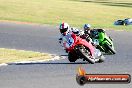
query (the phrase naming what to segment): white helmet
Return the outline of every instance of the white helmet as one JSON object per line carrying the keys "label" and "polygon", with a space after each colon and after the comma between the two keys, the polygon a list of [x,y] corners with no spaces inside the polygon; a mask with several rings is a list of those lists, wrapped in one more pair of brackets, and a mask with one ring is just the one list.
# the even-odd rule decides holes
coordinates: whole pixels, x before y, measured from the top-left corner
{"label": "white helmet", "polygon": [[61,23],[59,29],[62,34],[68,31],[69,31],[69,27],[68,23]]}

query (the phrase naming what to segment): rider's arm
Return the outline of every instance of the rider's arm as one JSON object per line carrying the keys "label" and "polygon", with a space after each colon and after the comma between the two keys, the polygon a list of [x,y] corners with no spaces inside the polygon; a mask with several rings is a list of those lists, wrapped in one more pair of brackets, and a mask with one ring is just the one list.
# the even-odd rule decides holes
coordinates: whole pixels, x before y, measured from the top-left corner
{"label": "rider's arm", "polygon": [[63,35],[61,35],[59,39],[59,42],[61,46],[62,46],[66,53],[68,53],[68,50],[63,46],[65,45],[63,41],[65,41],[65,39]]}
{"label": "rider's arm", "polygon": [[72,33],[71,36],[74,40],[75,43],[77,39],[76,38],[76,34]]}
{"label": "rider's arm", "polygon": [[58,39],[61,46],[63,47],[63,43],[62,45],[63,39],[63,35],[61,35],[59,39]]}
{"label": "rider's arm", "polygon": [[81,34],[79,33],[81,33],[79,29],[72,27],[71,30],[74,34],[79,35]]}
{"label": "rider's arm", "polygon": [[61,43],[62,42],[62,38],[59,38],[59,43]]}

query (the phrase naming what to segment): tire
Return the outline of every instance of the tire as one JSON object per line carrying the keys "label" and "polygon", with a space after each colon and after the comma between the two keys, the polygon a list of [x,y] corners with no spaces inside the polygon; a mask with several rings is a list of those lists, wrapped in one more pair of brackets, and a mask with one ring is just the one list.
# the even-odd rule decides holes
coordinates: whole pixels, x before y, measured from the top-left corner
{"label": "tire", "polygon": [[90,57],[90,55],[88,55],[89,49],[87,53],[85,49],[84,51],[84,47],[79,47],[78,51],[79,49],[79,52],[84,59],[90,63],[93,64],[95,63],[95,60]]}
{"label": "tire", "polygon": [[98,62],[101,63],[105,61],[105,57],[102,55],[101,55]]}
{"label": "tire", "polygon": [[116,51],[113,49],[112,48],[110,45],[106,44],[105,45],[106,49],[108,49],[112,54],[116,54]]}
{"label": "tire", "polygon": [[102,47],[99,45],[98,44],[96,48],[100,50],[101,52],[105,52],[104,48],[103,50]]}
{"label": "tire", "polygon": [[69,52],[68,55],[68,59],[70,62],[74,62],[79,58],[74,54],[76,53],[73,53]]}

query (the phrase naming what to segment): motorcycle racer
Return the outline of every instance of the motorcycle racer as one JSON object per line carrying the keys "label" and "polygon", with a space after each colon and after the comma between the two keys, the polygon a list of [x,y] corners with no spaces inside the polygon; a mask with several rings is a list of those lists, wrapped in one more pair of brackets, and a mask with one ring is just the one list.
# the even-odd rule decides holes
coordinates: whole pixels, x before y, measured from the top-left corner
{"label": "motorcycle racer", "polygon": [[99,35],[99,32],[104,32],[105,34],[105,30],[101,29],[91,29],[91,25],[89,24],[85,24],[84,27],[84,34],[87,35],[88,35],[92,38],[95,37],[93,38],[98,38],[99,37],[98,33]]}
{"label": "motorcycle racer", "polygon": [[101,50],[101,51],[110,54],[108,53],[115,54],[116,51],[114,50],[113,41],[112,43],[112,38],[106,34],[105,30],[101,29],[93,29],[89,28],[92,27],[88,24],[85,24],[84,27],[84,31],[85,35],[89,35],[91,38],[93,42],[93,43],[96,47],[96,48]]}
{"label": "motorcycle racer", "polygon": [[[90,37],[92,39],[99,39],[101,42],[101,39],[104,39],[104,36],[102,35],[99,36],[100,31],[101,32],[105,33],[105,30],[103,29],[91,29],[91,25],[89,24],[85,24],[84,27],[84,33],[85,35]],[[110,39],[112,40],[111,37]],[[92,42],[92,41],[91,40],[91,42]]]}
{"label": "motorcycle racer", "polygon": [[72,33],[72,32],[78,36],[83,35],[85,33],[83,31],[78,29],[74,27],[70,27],[68,23],[61,23],[59,27],[59,28],[61,35],[59,39],[59,43],[63,42],[62,41],[62,37],[68,34],[68,33]]}
{"label": "motorcycle racer", "polygon": [[[73,42],[68,41],[68,43],[64,44],[65,40],[66,42],[65,37],[69,37],[70,35],[74,40],[75,36],[76,35],[80,35],[81,34],[79,30],[74,29],[73,31],[72,27],[71,29],[67,23],[62,23],[61,25],[60,23],[59,31],[60,29],[61,36],[59,40],[59,43],[62,44],[63,48],[64,47],[70,47],[70,44]],[[89,51],[92,51],[91,53],[93,60],[94,58],[96,63],[97,62],[100,60],[96,57],[102,56],[101,52],[98,50],[93,46],[90,47],[91,50]],[[65,48],[63,49],[67,51],[65,52],[68,53],[68,50]],[[90,42],[89,41],[89,43],[90,43]],[[94,49],[95,50],[93,50],[93,49]]]}
{"label": "motorcycle racer", "polygon": [[93,43],[91,37],[90,36],[90,32],[91,28],[90,30],[91,25],[89,24],[85,24],[83,28],[84,28],[84,34],[80,37],[87,40],[86,41]]}

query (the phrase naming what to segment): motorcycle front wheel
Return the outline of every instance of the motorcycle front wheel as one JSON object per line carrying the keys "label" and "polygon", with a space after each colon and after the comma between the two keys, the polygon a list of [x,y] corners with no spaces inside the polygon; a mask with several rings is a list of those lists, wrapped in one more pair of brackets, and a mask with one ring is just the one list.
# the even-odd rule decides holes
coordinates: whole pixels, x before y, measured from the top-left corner
{"label": "motorcycle front wheel", "polygon": [[92,57],[91,59],[90,50],[85,48],[84,46],[80,46],[78,50],[79,50],[79,52],[84,59],[90,63],[93,64],[95,63],[95,61]]}
{"label": "motorcycle front wheel", "polygon": [[68,55],[68,60],[71,62],[75,62],[78,58],[76,54],[74,53],[69,52]]}
{"label": "motorcycle front wheel", "polygon": [[105,45],[106,49],[108,49],[112,54],[116,54],[116,51],[113,49],[112,48],[110,45],[106,44]]}

